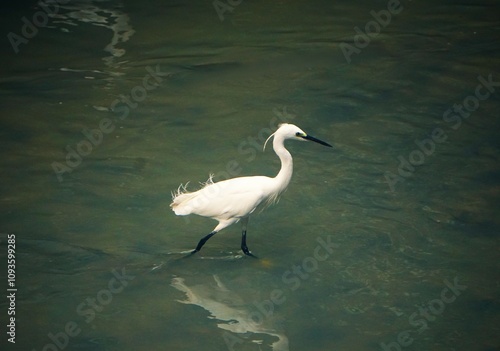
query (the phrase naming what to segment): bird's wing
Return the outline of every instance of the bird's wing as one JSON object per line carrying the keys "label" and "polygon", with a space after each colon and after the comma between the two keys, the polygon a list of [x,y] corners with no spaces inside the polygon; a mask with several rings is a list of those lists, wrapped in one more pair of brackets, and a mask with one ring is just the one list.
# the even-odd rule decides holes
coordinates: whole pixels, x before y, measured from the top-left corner
{"label": "bird's wing", "polygon": [[191,213],[197,214],[203,216],[218,219],[225,219],[239,217],[245,217],[254,211],[259,204],[267,198],[266,184],[268,177],[241,177],[211,184],[194,193],[196,196],[190,199],[188,205],[191,209]]}

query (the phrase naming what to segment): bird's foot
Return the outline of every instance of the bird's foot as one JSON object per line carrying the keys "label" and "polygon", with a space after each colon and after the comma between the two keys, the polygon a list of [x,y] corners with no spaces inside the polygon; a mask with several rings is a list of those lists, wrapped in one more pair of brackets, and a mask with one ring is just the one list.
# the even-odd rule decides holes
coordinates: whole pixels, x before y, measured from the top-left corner
{"label": "bird's foot", "polygon": [[191,251],[186,251],[182,252],[187,254],[186,255],[182,257],[184,258],[188,258],[192,256],[198,252],[200,250],[195,249]]}
{"label": "bird's foot", "polygon": [[259,258],[258,257],[251,253],[247,247],[243,247],[241,248],[244,254],[251,257],[255,258]]}

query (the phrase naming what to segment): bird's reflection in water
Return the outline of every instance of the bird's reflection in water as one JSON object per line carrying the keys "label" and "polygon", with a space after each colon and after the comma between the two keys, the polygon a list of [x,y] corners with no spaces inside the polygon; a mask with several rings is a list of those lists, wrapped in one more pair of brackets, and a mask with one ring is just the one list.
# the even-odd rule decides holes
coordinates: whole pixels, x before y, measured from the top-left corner
{"label": "bird's reflection in water", "polygon": [[177,277],[173,278],[171,285],[178,290],[183,292],[187,295],[185,300],[178,300],[178,302],[200,306],[206,310],[211,314],[210,318],[218,320],[217,326],[225,331],[238,334],[238,336],[223,336],[227,343],[233,342],[238,339],[240,343],[248,339],[258,344],[262,344],[263,340],[257,339],[257,335],[250,334],[266,334],[279,340],[272,343],[271,347],[273,351],[289,351],[288,340],[282,329],[281,324],[274,314],[265,316],[257,310],[254,304],[246,302],[240,295],[229,289],[225,286],[217,275],[213,275],[213,280],[206,284],[200,284],[188,286],[183,278]]}

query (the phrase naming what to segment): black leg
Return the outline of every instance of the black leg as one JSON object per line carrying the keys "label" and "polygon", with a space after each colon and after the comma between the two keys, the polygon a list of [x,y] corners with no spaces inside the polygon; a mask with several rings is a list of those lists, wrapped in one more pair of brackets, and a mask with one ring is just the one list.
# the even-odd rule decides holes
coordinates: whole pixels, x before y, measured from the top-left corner
{"label": "black leg", "polygon": [[200,251],[203,246],[211,237],[217,233],[217,232],[214,231],[204,237],[200,240],[197,246],[191,253],[192,254],[196,253],[196,252]]}
{"label": "black leg", "polygon": [[242,234],[241,248],[245,255],[246,255],[257,258],[256,257],[256,256],[251,253],[248,248],[246,242],[246,230],[244,230],[243,229]]}

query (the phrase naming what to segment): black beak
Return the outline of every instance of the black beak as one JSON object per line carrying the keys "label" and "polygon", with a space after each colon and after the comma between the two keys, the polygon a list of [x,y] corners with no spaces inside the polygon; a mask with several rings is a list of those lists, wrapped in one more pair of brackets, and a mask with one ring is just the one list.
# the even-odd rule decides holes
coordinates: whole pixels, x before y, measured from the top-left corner
{"label": "black beak", "polygon": [[306,136],[302,136],[302,138],[308,140],[316,142],[320,144],[328,147],[332,147],[333,146],[329,144],[316,138],[309,135],[304,135]]}

